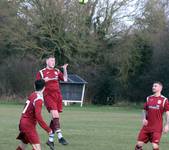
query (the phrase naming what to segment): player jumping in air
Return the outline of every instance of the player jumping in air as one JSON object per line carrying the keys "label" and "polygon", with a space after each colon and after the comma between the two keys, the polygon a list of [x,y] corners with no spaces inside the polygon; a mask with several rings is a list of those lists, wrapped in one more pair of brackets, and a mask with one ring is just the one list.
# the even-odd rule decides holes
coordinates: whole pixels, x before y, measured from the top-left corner
{"label": "player jumping in air", "polygon": [[49,134],[49,137],[51,133],[52,135],[52,131],[47,125],[44,121],[41,115],[41,111],[43,102],[43,92],[45,88],[45,81],[43,80],[39,80],[35,81],[35,89],[36,91],[31,94],[28,98],[25,105],[20,121],[19,128],[20,132],[17,138],[17,140],[18,138],[21,142],[17,148],[16,150],[25,150],[27,144],[29,143],[32,145],[33,149],[34,150],[41,150],[40,142],[38,134],[36,130],[36,125],[38,121],[39,125]]}
{"label": "player jumping in air", "polygon": [[[161,82],[154,82],[152,89],[154,95],[147,97],[147,100],[144,105],[143,116],[142,120],[143,124],[143,126],[139,133],[137,141],[137,145],[135,146],[135,150],[143,150],[142,148],[144,144],[144,143],[151,142],[152,144],[153,150],[159,150],[159,143],[161,138],[162,132],[167,133],[169,130],[169,103],[167,98],[162,95],[161,94],[161,93],[163,86]],[[163,129],[163,115],[164,111],[166,114],[166,124]]]}
{"label": "player jumping in air", "polygon": [[38,72],[36,78],[37,80],[42,79],[46,80],[45,81],[45,88],[46,86],[44,93],[44,102],[47,109],[50,114],[51,114],[52,118],[51,122],[50,123],[50,128],[52,129],[53,133],[49,138],[46,144],[53,150],[54,148],[54,134],[57,133],[58,137],[58,141],[63,145],[67,145],[68,143],[63,137],[61,131],[59,117],[59,113],[62,112],[62,97],[59,85],[59,80],[67,81],[67,68],[68,64],[66,64],[62,66],[63,70],[63,74],[59,69],[55,69],[55,57],[53,56],[49,56],[46,60],[46,68],[43,69]]}

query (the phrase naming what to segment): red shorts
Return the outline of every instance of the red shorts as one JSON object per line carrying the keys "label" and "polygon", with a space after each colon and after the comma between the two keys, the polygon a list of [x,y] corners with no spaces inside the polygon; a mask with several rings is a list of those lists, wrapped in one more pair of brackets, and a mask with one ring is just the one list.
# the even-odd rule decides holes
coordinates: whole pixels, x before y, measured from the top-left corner
{"label": "red shorts", "polygon": [[40,140],[38,134],[34,125],[30,125],[30,123],[27,123],[23,120],[25,119],[21,120],[19,127],[20,132],[16,139],[18,139],[22,141],[23,143],[28,144],[28,143],[33,144],[40,144]]}
{"label": "red shorts", "polygon": [[55,91],[49,91],[51,92],[47,91],[46,91],[44,95],[44,103],[49,113],[51,110],[58,110],[58,112],[62,112],[62,97],[61,93],[59,93]]}
{"label": "red shorts", "polygon": [[160,144],[159,143],[161,138],[162,132],[150,132],[146,130],[143,128],[142,128],[138,136],[138,141],[142,141],[142,142],[146,143],[150,141],[152,143]]}

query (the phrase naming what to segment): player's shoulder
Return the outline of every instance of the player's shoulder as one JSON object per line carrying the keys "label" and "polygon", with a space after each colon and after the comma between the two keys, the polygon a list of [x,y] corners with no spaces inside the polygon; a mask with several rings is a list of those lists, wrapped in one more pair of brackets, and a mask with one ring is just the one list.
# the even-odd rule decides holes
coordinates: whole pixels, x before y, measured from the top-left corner
{"label": "player's shoulder", "polygon": [[43,68],[38,71],[40,72],[45,71],[47,68]]}
{"label": "player's shoulder", "polygon": [[163,95],[159,96],[162,98],[167,99],[167,97]]}
{"label": "player's shoulder", "polygon": [[148,102],[149,99],[154,97],[154,95],[150,95],[149,96],[148,95],[146,99]]}
{"label": "player's shoulder", "polygon": [[[147,97],[147,99],[154,98],[157,96],[151,95]],[[166,99],[168,98],[163,95],[162,95],[158,97],[162,99]]]}
{"label": "player's shoulder", "polygon": [[43,96],[35,92],[33,93],[37,96],[34,98],[33,104],[35,105],[36,102],[39,101],[43,102],[44,101]]}
{"label": "player's shoulder", "polygon": [[55,71],[59,72],[60,70],[58,68],[54,68]]}
{"label": "player's shoulder", "polygon": [[168,98],[163,95],[160,96],[163,106],[164,108],[166,103],[168,106]]}
{"label": "player's shoulder", "polygon": [[35,93],[35,92],[33,92],[29,94],[27,99],[30,101],[35,101],[33,100],[37,97]]}
{"label": "player's shoulder", "polygon": [[159,96],[164,100],[168,100],[168,98],[163,95]]}
{"label": "player's shoulder", "polygon": [[42,100],[43,102],[43,96],[37,93],[36,92],[36,96],[35,100]]}

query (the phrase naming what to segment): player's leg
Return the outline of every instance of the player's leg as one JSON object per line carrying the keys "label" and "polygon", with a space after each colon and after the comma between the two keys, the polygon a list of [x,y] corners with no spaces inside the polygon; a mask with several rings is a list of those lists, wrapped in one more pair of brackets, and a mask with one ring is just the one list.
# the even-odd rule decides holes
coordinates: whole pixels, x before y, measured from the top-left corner
{"label": "player's leg", "polygon": [[18,150],[25,150],[21,148],[20,145],[15,149]]}
{"label": "player's leg", "polygon": [[[59,130],[59,127],[57,131],[56,129],[57,136],[58,134],[58,139],[59,143],[61,143],[63,145],[67,145],[68,143],[63,137],[61,131],[61,127]],[[62,97],[61,93],[58,93],[57,96],[58,101],[57,102],[57,109],[60,114],[62,111]]]}
{"label": "player's leg", "polygon": [[139,133],[137,140],[137,143],[135,147],[135,150],[143,150],[143,148],[142,148],[144,144],[148,142],[149,140],[149,135],[147,131],[146,131],[142,128]]}
{"label": "player's leg", "polygon": [[51,113],[52,119],[50,123],[50,128],[51,128],[53,132],[54,133],[49,136],[49,140],[47,141],[52,142],[54,141],[54,135],[56,132],[58,137],[59,143],[60,143],[64,145],[67,145],[68,143],[63,137],[60,126],[60,120],[59,113],[62,112],[62,97],[60,93],[49,93],[49,94],[45,96],[46,104],[48,111]]}
{"label": "player's leg", "polygon": [[53,133],[49,135],[49,138],[47,142],[45,143],[51,148],[49,149],[54,150],[54,135],[58,128],[60,128],[59,118],[59,114],[57,110],[49,110],[51,108],[48,107],[48,111],[50,111],[52,118],[52,119],[50,123],[50,128],[51,128]]}
{"label": "player's leg", "polygon": [[156,132],[152,133],[152,141],[151,139],[153,150],[159,150],[159,143],[161,138],[161,134],[163,133],[160,132]]}
{"label": "player's leg", "polygon": [[[59,143],[64,144],[62,145],[67,145],[68,143],[63,137],[60,126],[60,121],[59,114],[58,110],[51,110],[51,114],[53,119],[51,122],[50,126],[53,132],[53,133],[57,133]],[[52,137],[49,137],[49,141],[52,141],[53,140]],[[53,137],[54,139],[54,136]]]}
{"label": "player's leg", "polygon": [[40,144],[32,144],[33,150],[41,150],[41,148]]}
{"label": "player's leg", "polygon": [[32,146],[33,149],[31,150],[41,150],[40,141],[40,139],[35,127],[33,127],[33,129],[32,127],[30,131],[25,133],[26,136],[29,142]]}
{"label": "player's leg", "polygon": [[50,123],[50,126],[53,132],[54,133],[58,131],[59,129],[60,131],[60,121],[59,114],[58,110],[51,110],[50,113],[51,113],[52,119]]}
{"label": "player's leg", "polygon": [[159,150],[159,145],[156,143],[152,143],[153,150]]}
{"label": "player's leg", "polygon": [[16,150],[25,150],[28,143],[27,137],[26,136],[24,132],[20,131],[20,132],[16,139],[20,140],[20,143]]}
{"label": "player's leg", "polygon": [[[45,94],[44,97],[45,102],[44,100],[46,108],[51,115],[52,116],[51,110],[54,110],[52,109],[57,108],[56,102],[55,104],[53,100],[54,98],[54,97],[48,93],[49,94]],[[49,138],[47,142],[45,143],[51,148],[49,149],[54,150],[54,139],[55,129],[54,122],[56,121],[53,121],[53,116],[50,123],[50,128],[52,129],[53,133],[49,135]]]}
{"label": "player's leg", "polygon": [[25,144],[21,141],[19,145],[16,150],[25,150],[27,145],[28,144]]}
{"label": "player's leg", "polygon": [[142,148],[144,144],[145,143],[141,141],[137,141],[137,143],[135,147],[135,150],[144,150]]}

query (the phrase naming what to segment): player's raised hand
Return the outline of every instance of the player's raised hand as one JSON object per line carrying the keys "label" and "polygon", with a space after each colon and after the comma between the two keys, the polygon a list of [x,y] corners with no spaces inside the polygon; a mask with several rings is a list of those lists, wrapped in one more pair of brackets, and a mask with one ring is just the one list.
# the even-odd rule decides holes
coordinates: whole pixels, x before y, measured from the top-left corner
{"label": "player's raised hand", "polygon": [[51,130],[48,134],[50,135],[53,134],[52,129]]}
{"label": "player's raised hand", "polygon": [[145,119],[142,120],[143,126],[147,126],[148,125],[148,121]]}
{"label": "player's raised hand", "polygon": [[163,129],[163,133],[166,134],[169,130],[169,125],[167,124],[166,124]]}
{"label": "player's raised hand", "polygon": [[64,69],[66,69],[68,65],[69,64],[65,64],[62,66],[60,66]]}

